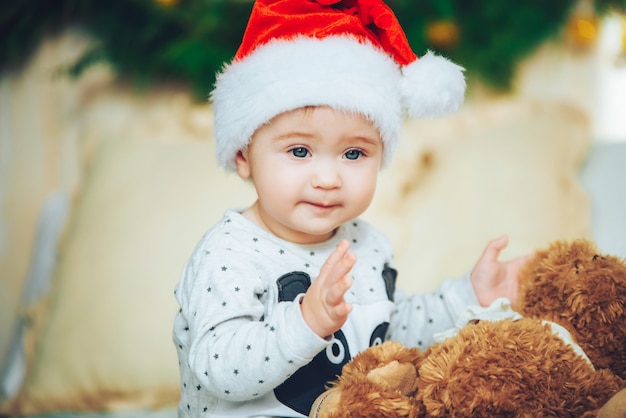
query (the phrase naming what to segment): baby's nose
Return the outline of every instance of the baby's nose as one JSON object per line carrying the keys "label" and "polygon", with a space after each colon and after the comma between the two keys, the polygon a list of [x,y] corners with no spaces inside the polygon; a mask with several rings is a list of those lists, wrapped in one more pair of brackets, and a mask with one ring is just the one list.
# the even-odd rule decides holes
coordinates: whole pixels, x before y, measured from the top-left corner
{"label": "baby's nose", "polygon": [[340,174],[336,167],[332,164],[320,164],[316,169],[312,177],[312,183],[313,187],[329,189],[330,188],[336,188],[341,187],[342,183]]}

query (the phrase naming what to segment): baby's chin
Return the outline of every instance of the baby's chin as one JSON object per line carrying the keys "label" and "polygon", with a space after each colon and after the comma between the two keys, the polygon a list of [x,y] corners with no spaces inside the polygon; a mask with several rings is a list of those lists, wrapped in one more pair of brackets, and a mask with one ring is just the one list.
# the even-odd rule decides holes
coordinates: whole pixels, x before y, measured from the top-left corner
{"label": "baby's chin", "polygon": [[281,237],[281,238],[296,244],[306,245],[310,245],[319,244],[327,241],[333,237],[336,233],[338,226],[332,229],[324,232],[300,231],[296,232],[294,231],[288,236]]}

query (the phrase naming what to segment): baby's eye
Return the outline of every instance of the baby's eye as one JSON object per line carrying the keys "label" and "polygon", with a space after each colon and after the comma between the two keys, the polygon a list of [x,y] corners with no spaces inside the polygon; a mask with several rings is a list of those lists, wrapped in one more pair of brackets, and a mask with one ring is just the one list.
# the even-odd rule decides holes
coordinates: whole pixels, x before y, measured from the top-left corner
{"label": "baby's eye", "polygon": [[350,149],[352,150],[349,150],[344,154],[347,159],[352,160],[356,160],[362,156],[363,154],[363,152],[359,150],[355,149]]}
{"label": "baby's eye", "polygon": [[298,147],[290,150],[291,154],[297,158],[304,158],[308,156],[309,155],[309,151],[306,148],[302,147]]}

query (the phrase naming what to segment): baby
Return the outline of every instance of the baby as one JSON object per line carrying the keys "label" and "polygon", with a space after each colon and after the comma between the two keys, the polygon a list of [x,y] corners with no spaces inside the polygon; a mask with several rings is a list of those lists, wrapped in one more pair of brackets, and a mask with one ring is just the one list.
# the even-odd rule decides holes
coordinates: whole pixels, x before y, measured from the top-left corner
{"label": "baby", "polygon": [[432,294],[407,296],[395,288],[396,275],[390,243],[381,232],[358,218],[372,202],[379,170],[388,163],[397,144],[405,110],[412,116],[434,116],[456,109],[462,100],[465,84],[460,67],[431,53],[417,60],[391,10],[379,0],[256,0],[241,47],[232,62],[219,74],[213,94],[218,159],[223,166],[253,184],[258,199],[245,209],[232,209],[201,238],[185,268],[175,294],[181,308],[174,323],[174,338],[178,352],[181,376],[180,416],[267,416],[306,417],[315,399],[356,353],[391,338],[421,348],[431,343],[433,334],[451,327],[459,312],[472,303],[486,305],[499,296],[514,298],[520,259],[500,264],[498,254],[508,244],[505,236],[490,242],[469,275],[446,281]]}

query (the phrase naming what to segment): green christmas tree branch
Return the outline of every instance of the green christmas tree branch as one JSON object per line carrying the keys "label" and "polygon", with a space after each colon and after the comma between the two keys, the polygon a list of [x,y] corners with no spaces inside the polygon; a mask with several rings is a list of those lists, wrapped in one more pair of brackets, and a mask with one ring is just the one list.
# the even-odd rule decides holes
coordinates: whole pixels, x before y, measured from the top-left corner
{"label": "green christmas tree branch", "polygon": [[[67,74],[77,77],[94,63],[108,62],[120,77],[144,86],[162,82],[174,82],[186,84],[199,100],[206,100],[215,79],[215,74],[234,54],[240,42],[252,5],[252,0],[182,0],[166,5],[153,0],[116,0],[108,2],[93,0],[4,0],[0,10],[0,71],[19,71],[44,37],[69,28],[82,30],[94,39],[93,47],[75,62],[66,64]],[[465,0],[389,0],[389,4],[396,13],[415,52],[420,56],[428,49],[438,49],[429,41],[426,30],[430,23],[443,20],[451,22],[458,29],[458,38],[451,46],[438,51],[467,68],[467,74],[482,80],[495,89],[508,89],[517,64],[547,39],[559,34],[576,4],[575,0],[505,0],[487,1]],[[599,15],[613,9],[626,10],[626,0],[595,0],[594,7]]]}

